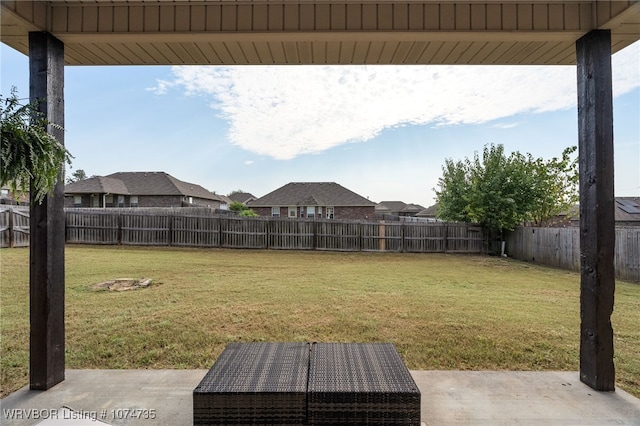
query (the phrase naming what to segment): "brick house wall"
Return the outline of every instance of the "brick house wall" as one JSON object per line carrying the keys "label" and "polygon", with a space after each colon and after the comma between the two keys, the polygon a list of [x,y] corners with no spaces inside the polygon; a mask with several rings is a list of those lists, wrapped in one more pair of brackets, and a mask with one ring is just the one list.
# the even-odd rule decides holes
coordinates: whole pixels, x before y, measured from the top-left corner
{"label": "brick house wall", "polygon": [[[131,205],[131,196],[124,196],[124,201],[121,206],[118,201],[118,195],[113,195],[110,199],[107,197],[106,207],[183,207],[184,196],[179,195],[157,196],[138,196],[138,204]],[[91,196],[88,194],[81,194],[81,204],[75,204],[75,196],[65,196],[65,207],[93,207],[91,204]],[[197,206],[210,207],[215,209],[220,207],[219,201],[196,198],[192,198],[192,205]],[[102,207],[103,199],[103,195],[98,195],[99,207]]]}
{"label": "brick house wall", "polygon": [[[342,207],[334,207],[334,219],[355,219],[359,220],[370,219],[374,219],[375,211],[375,206],[344,206]],[[252,207],[250,204],[249,206],[254,212],[260,216],[268,217],[272,216],[272,207]],[[280,207],[280,217],[284,218],[288,217],[288,207]],[[323,219],[326,219],[326,207],[322,208]],[[298,218],[299,216],[299,210],[298,212]]]}

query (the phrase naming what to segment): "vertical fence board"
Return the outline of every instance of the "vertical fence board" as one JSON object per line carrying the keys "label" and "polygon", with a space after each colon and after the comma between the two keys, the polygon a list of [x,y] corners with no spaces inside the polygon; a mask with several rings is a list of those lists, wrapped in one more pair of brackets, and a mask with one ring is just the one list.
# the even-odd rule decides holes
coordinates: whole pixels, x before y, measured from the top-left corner
{"label": "vertical fence board", "polygon": [[[510,233],[507,237],[507,253],[514,258],[569,270],[580,271],[579,227],[555,228],[521,227]],[[617,227],[616,232],[616,241],[614,262],[616,273],[616,278],[634,282],[640,282],[640,227]]]}

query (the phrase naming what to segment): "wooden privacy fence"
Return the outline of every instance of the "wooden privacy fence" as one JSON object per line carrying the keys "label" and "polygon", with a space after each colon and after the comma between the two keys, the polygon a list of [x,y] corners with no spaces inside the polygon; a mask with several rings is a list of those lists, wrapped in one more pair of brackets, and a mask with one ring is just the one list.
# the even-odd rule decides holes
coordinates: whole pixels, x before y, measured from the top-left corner
{"label": "wooden privacy fence", "polygon": [[[579,228],[575,227],[561,228],[551,228],[521,227],[510,233],[506,239],[506,250],[508,255],[518,259],[576,271],[580,271],[580,255]],[[617,278],[640,283],[640,227],[617,227],[615,233],[616,244],[614,264]]]}
{"label": "wooden privacy fence", "polygon": [[119,209],[65,209],[67,243],[207,247],[310,250],[355,251],[431,252],[454,253],[485,253],[484,233],[481,227],[468,224],[424,223],[395,223],[277,218],[254,218],[215,214],[207,208]]}
{"label": "wooden privacy fence", "polygon": [[28,207],[9,206],[0,206],[0,247],[29,247],[29,211]]}
{"label": "wooden privacy fence", "polygon": [[484,234],[480,227],[467,224],[420,224],[367,222],[305,219],[232,217],[227,215],[211,215],[211,211],[196,211],[191,208],[175,209],[150,209],[146,211],[139,209],[70,209],[66,211],[66,233],[68,243],[105,244],[159,245],[200,247],[251,248],[309,250],[428,252],[467,253],[482,253],[484,249]]}

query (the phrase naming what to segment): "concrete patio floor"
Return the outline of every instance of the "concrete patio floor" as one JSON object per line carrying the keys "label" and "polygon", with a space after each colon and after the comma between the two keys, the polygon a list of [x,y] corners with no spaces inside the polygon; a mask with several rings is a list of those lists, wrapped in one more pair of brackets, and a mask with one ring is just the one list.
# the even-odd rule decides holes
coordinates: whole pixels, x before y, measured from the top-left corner
{"label": "concrete patio floor", "polygon": [[[581,383],[577,372],[414,371],[410,371],[421,392],[422,423],[428,425],[588,425],[640,425],[640,400],[619,389],[612,393],[599,393]],[[179,426],[192,424],[192,391],[204,376],[207,370],[67,370],[65,381],[47,391],[33,391],[23,388],[0,401],[0,425],[74,426],[93,425],[166,425]]]}

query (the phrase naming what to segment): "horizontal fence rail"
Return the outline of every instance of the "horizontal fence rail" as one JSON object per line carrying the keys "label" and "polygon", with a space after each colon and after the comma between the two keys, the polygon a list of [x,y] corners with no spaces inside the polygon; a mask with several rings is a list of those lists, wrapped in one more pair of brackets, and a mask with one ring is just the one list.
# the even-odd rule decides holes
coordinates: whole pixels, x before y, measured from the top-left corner
{"label": "horizontal fence rail", "polygon": [[[483,229],[471,224],[387,222],[324,220],[259,217],[236,217],[217,213],[210,208],[108,208],[104,209],[76,208],[65,208],[66,242],[73,244],[95,244],[243,248],[298,250],[362,251],[435,253],[486,253]],[[28,209],[26,212],[26,239],[28,246]],[[3,227],[3,242],[11,232]]]}
{"label": "horizontal fence rail", "polygon": [[[556,228],[521,227],[509,233],[506,239],[506,251],[509,256],[522,260],[576,271],[580,271],[580,231],[578,227]],[[617,227],[615,231],[615,238],[616,242],[614,264],[617,278],[624,280],[640,283],[640,227]]]}

